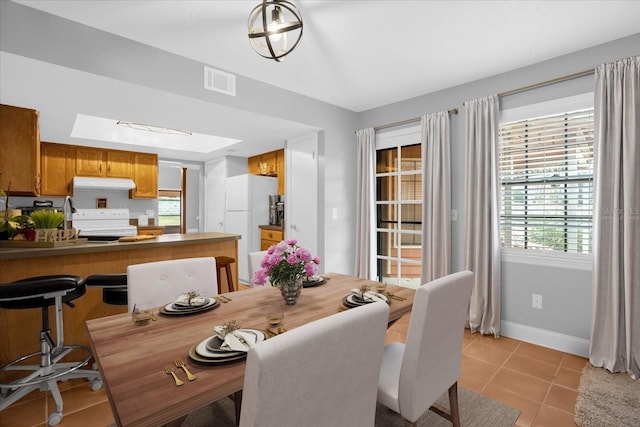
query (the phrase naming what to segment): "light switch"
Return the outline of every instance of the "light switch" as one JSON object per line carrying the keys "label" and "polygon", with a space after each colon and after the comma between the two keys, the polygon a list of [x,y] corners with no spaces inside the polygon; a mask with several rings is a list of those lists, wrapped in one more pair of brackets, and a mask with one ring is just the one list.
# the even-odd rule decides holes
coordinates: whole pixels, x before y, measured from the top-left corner
{"label": "light switch", "polygon": [[451,221],[457,221],[458,219],[458,213],[457,209],[452,209],[451,212]]}
{"label": "light switch", "polygon": [[335,220],[338,218],[338,209],[336,208],[332,208],[332,219]]}

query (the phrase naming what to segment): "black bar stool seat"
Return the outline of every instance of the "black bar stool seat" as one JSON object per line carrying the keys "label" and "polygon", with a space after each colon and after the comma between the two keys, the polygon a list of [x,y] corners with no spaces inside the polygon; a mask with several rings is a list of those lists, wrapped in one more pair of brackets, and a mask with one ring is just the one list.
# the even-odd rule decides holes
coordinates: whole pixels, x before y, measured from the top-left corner
{"label": "black bar stool seat", "polygon": [[[62,419],[63,402],[58,386],[58,382],[76,378],[84,378],[90,381],[92,390],[98,390],[103,386],[99,372],[95,369],[79,369],[87,364],[93,355],[89,348],[77,345],[68,345],[64,344],[63,304],[74,307],[73,301],[86,293],[85,278],[69,275],[53,275],[29,278],[5,284],[0,284],[0,308],[9,309],[26,309],[41,308],[42,318],[42,329],[40,333],[40,351],[20,357],[0,368],[0,412],[34,390],[50,391],[56,404],[56,410],[49,415],[48,424],[52,426],[58,424]],[[56,342],[52,338],[49,323],[49,310],[50,306],[55,306],[56,326]],[[40,359],[38,364],[26,364],[22,362],[36,358]],[[27,372],[21,376],[8,372],[21,372]],[[82,360],[67,361],[78,357]],[[9,378],[5,383],[4,376]],[[60,362],[64,357],[66,362]]]}
{"label": "black bar stool seat", "polygon": [[102,288],[102,297],[104,303],[112,305],[128,305],[127,280],[127,273],[109,273],[107,274],[97,274],[88,276],[85,281],[87,287],[91,287]]}

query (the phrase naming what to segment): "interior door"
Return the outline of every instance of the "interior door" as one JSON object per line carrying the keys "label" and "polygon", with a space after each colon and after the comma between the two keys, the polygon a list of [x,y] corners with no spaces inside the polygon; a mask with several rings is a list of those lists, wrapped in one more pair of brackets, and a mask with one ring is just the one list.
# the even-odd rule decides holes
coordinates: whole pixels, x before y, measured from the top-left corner
{"label": "interior door", "polygon": [[286,176],[285,207],[285,239],[296,238],[299,244],[309,249],[314,256],[319,256],[318,249],[319,228],[318,223],[318,134],[312,133],[288,140],[286,145],[285,154],[287,172]]}

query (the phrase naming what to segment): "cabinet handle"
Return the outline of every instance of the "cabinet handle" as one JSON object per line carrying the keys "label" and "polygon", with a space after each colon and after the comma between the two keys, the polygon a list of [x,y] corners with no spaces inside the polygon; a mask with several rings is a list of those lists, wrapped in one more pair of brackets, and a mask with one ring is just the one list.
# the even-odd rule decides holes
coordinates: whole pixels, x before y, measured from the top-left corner
{"label": "cabinet handle", "polygon": [[101,175],[102,171],[102,166],[100,163],[99,168],[99,172]]}
{"label": "cabinet handle", "polygon": [[111,164],[107,165],[107,174],[110,174],[110,165]]}

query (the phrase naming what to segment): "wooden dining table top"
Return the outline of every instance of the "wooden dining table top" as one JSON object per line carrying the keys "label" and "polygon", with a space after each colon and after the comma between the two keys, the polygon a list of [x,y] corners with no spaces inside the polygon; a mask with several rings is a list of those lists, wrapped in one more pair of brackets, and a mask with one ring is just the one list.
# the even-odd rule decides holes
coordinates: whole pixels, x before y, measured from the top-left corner
{"label": "wooden dining table top", "polygon": [[[225,294],[231,301],[220,304],[212,310],[188,315],[158,315],[156,320],[140,325],[134,324],[130,313],[89,320],[86,325],[91,344],[117,425],[125,426],[158,426],[179,418],[242,389],[244,380],[245,359],[217,364],[200,364],[189,359],[189,348],[214,334],[214,326],[233,320],[241,321],[241,327],[262,330],[270,327],[266,320],[266,311],[270,303],[283,301],[278,287],[257,287]],[[350,289],[369,283],[373,291],[377,282],[339,274],[323,274],[327,282],[319,286],[303,288],[297,304],[285,307],[285,317],[280,327],[290,330],[305,324],[337,313],[344,308],[342,299],[350,293]],[[389,323],[411,311],[415,290],[396,286],[388,286],[387,291],[406,300],[390,299]],[[197,379],[189,382],[181,369],[176,368],[176,374],[185,384],[177,387],[165,368],[173,365],[180,357]]]}

